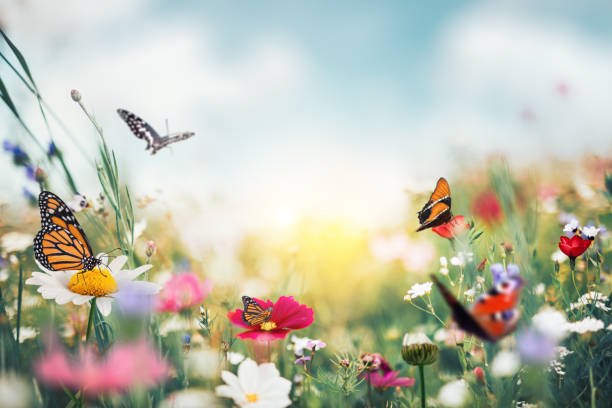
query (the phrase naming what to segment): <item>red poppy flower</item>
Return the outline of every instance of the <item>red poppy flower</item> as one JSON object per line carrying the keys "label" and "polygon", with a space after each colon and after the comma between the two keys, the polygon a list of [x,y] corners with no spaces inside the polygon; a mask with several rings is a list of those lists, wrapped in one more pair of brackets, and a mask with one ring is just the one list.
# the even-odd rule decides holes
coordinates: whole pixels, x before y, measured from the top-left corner
{"label": "red poppy flower", "polygon": [[572,260],[581,255],[586,251],[591,244],[592,240],[584,239],[577,235],[572,236],[574,237],[569,238],[565,236],[560,236],[560,241],[558,245],[561,251],[566,255]]}
{"label": "red poppy flower", "polygon": [[448,222],[439,226],[432,228],[432,231],[445,238],[450,239],[456,236],[460,233],[470,228],[469,224],[467,223],[462,215],[459,215],[454,217]]}
{"label": "red poppy flower", "polygon": [[278,339],[284,339],[291,330],[303,329],[313,323],[314,319],[314,313],[313,309],[297,302],[291,297],[281,296],[275,304],[269,300],[265,301],[256,298],[252,298],[265,310],[271,307],[273,308],[271,316],[267,322],[254,326],[249,326],[242,318],[243,309],[237,309],[232,312],[228,312],[228,317],[233,324],[248,330],[237,334],[236,336],[242,339],[250,339],[262,341],[268,341]]}
{"label": "red poppy flower", "polygon": [[490,226],[490,225],[501,222],[503,218],[503,211],[497,195],[491,190],[483,192],[477,196],[472,205],[472,212]]}

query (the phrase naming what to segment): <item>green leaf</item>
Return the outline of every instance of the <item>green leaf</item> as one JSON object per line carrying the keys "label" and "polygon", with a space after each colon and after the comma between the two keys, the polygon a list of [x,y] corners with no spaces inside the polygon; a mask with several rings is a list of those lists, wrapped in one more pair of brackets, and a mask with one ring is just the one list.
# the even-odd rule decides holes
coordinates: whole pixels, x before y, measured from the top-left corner
{"label": "green leaf", "polygon": [[37,89],[33,78],[29,68],[26,61],[24,57],[20,51],[8,37],[2,29],[0,29],[0,33],[9,46],[19,62],[24,71],[30,80],[33,86]]}

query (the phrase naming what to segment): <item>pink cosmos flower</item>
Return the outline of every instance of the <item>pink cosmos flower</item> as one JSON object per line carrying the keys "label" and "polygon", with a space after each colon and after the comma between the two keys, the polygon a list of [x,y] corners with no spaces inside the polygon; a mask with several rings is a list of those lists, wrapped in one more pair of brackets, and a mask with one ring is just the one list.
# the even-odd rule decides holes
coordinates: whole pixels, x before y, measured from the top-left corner
{"label": "pink cosmos flower", "polygon": [[313,323],[314,319],[314,310],[294,300],[292,296],[281,296],[275,304],[270,300],[264,301],[260,299],[253,298],[264,310],[268,308],[272,307],[272,313],[269,320],[256,326],[249,326],[242,318],[243,309],[237,309],[232,312],[228,312],[228,319],[235,325],[248,330],[237,334],[236,336],[242,339],[250,339],[262,342],[285,338],[290,331],[295,330],[302,329]]}
{"label": "pink cosmos flower", "polygon": [[389,363],[378,353],[363,353],[360,358],[365,371],[360,374],[360,378],[365,378],[375,389],[382,392],[391,387],[402,387],[413,386],[415,382],[415,379],[407,377],[398,377],[400,371],[393,371]]}
{"label": "pink cosmos flower", "polygon": [[158,296],[157,310],[161,312],[178,312],[182,310],[190,308],[197,305],[211,292],[213,285],[211,279],[206,279],[202,282],[194,272],[184,273],[175,275],[168,281]]}
{"label": "pink cosmos flower", "polygon": [[168,374],[168,364],[163,360],[157,357],[157,351],[150,346],[144,339],[136,343],[117,345],[110,350],[105,358],[98,359],[93,348],[86,349],[79,359],[71,359],[59,348],[55,347],[35,363],[35,371],[38,378],[43,382],[54,387],[66,387],[72,389],[82,389],[87,395],[95,395],[103,393],[119,393],[135,387],[148,388],[165,380]]}

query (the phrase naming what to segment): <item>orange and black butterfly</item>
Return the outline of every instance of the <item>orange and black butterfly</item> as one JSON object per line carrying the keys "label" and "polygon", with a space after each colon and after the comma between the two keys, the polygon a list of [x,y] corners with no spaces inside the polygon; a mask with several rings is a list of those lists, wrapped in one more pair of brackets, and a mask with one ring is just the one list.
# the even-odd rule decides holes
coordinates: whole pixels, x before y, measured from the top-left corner
{"label": "orange and black butterfly", "polygon": [[39,196],[39,204],[42,227],[34,239],[34,253],[37,261],[45,268],[55,271],[80,270],[91,270],[101,264],[101,260],[93,256],[91,247],[82,229],[73,214],[65,203],[56,195],[47,191],[42,191]]}
{"label": "orange and black butterfly", "polygon": [[243,305],[242,320],[250,326],[256,326],[261,324],[270,320],[272,314],[273,308],[271,307],[264,309],[252,298],[247,296],[242,296]]}
{"label": "orange and black butterfly", "polygon": [[520,316],[520,312],[517,307],[522,289],[525,283],[524,279],[519,275],[507,276],[499,281],[485,294],[479,297],[477,301],[467,310],[436,277],[432,275],[433,280],[441,292],[445,300],[452,309],[452,317],[461,329],[477,336],[483,340],[494,342],[515,330]]}
{"label": "orange and black butterfly", "polygon": [[429,228],[435,227],[449,222],[452,218],[450,188],[448,183],[445,178],[441,177],[437,182],[436,187],[429,200],[418,214],[420,226],[416,232]]}

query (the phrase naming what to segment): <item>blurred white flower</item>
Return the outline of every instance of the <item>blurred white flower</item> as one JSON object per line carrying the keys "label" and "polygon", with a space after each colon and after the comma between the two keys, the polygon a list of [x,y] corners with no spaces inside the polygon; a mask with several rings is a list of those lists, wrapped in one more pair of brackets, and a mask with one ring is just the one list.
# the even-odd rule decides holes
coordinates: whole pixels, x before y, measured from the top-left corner
{"label": "blurred white flower", "polygon": [[72,212],[76,213],[81,211],[87,208],[91,207],[91,205],[88,201],[84,195],[76,194],[71,201],[66,202],[66,204]]}
{"label": "blurred white flower", "polygon": [[545,291],[546,287],[544,283],[539,283],[534,289],[534,293],[537,295],[542,295]]}
{"label": "blurred white flower", "polygon": [[185,362],[189,368],[187,372],[195,374],[200,377],[206,379],[213,379],[218,378],[219,372],[221,368],[220,366],[219,355],[217,351],[205,348],[206,349],[192,350],[186,355]]}
{"label": "blurred white flower", "polygon": [[604,325],[603,321],[591,317],[587,317],[580,321],[566,324],[569,331],[582,334],[589,332],[595,332],[603,329]]}
{"label": "blurred white flower", "polygon": [[565,224],[564,229],[563,227],[563,232],[570,233],[572,233],[581,228],[577,219],[572,219],[569,223]]}
{"label": "blurred white flower", "polygon": [[464,294],[465,297],[468,298],[468,301],[472,301],[476,294],[476,290],[474,288],[470,288],[470,289],[465,291]]}
{"label": "blurred white flower", "polygon": [[607,312],[612,309],[604,303],[608,301],[608,297],[599,292],[592,291],[583,295],[575,302],[570,304],[569,311],[589,305],[593,305],[595,307]]}
{"label": "blurred white flower", "polygon": [[464,379],[460,379],[446,384],[443,386],[441,388],[438,395],[438,402],[444,406],[449,407],[461,407],[465,405],[467,401],[469,394],[469,388],[467,383]]}
{"label": "blurred white flower", "polygon": [[442,328],[440,328],[434,333],[434,337],[433,337],[435,342],[444,342],[448,339],[449,335],[448,331],[446,329]]}
{"label": "blurred white flower", "polygon": [[141,221],[135,223],[134,226],[134,239],[136,239],[140,237],[146,228],[147,226],[147,221],[146,219],[142,219]]}
{"label": "blurred white flower", "polygon": [[301,356],[303,355],[303,351],[304,349],[308,349],[308,343],[313,340],[307,337],[299,337],[295,335],[291,335],[291,343],[287,345],[287,349],[293,351],[296,356]]}
{"label": "blurred white flower", "polygon": [[3,269],[1,270],[0,271],[0,282],[4,282],[4,281],[8,280],[9,276],[8,270],[4,269]]}
{"label": "blurred white flower", "polygon": [[441,258],[440,256],[440,266],[441,264],[440,273],[443,275],[448,275],[449,272],[448,267],[448,262],[446,257],[442,256]]}
{"label": "blurred white flower", "polygon": [[551,260],[555,262],[562,263],[568,259],[568,258],[562,251],[558,250],[556,250],[551,256]]}
{"label": "blurred white flower", "polygon": [[450,261],[451,264],[457,266],[465,266],[467,262],[471,262],[473,259],[473,253],[471,252],[459,252],[456,254],[458,255],[451,258]]}
{"label": "blurred white flower", "polygon": [[491,372],[493,376],[500,377],[512,376],[519,370],[520,366],[520,355],[516,352],[503,350],[498,352],[493,361],[491,365]]}
{"label": "blurred white flower", "polygon": [[22,232],[13,231],[8,233],[4,234],[0,240],[0,247],[8,253],[15,252],[19,252],[23,251],[29,247],[33,245],[33,236]]}
{"label": "blurred white flower", "polygon": [[2,374],[0,377],[0,396],[1,406],[4,408],[27,408],[35,405],[31,397],[32,394],[25,380],[12,374]]}
{"label": "blurred white flower", "polygon": [[283,408],[292,404],[289,395],[292,385],[291,381],[281,377],[279,372],[273,363],[266,363],[258,365],[256,362],[250,359],[246,359],[239,366],[236,375],[228,371],[222,371],[221,375],[225,384],[216,387],[216,394],[222,397],[231,398],[235,404],[241,407],[249,407]]}
{"label": "blurred white flower", "polygon": [[410,271],[420,271],[426,268],[432,261],[435,255],[435,249],[431,243],[426,241],[421,242],[417,241],[408,241],[408,245],[405,251],[401,255],[402,262],[405,268]]}
{"label": "blurred white flower", "polygon": [[612,330],[612,324],[610,324],[607,328],[607,330]]}
{"label": "blurred white flower", "polygon": [[550,338],[556,342],[564,338],[567,334],[567,321],[565,316],[562,312],[547,306],[546,306],[532,317],[532,324],[535,329],[542,334]]}
{"label": "blurred white flower", "polygon": [[594,226],[587,226],[582,229],[582,233],[586,236],[587,239],[594,239],[600,231],[601,229]]}
{"label": "blurred white flower", "polygon": [[204,389],[188,388],[174,393],[169,396],[161,403],[160,408],[199,408],[203,407],[212,408],[221,408],[225,406],[212,392]]}
{"label": "blurred white flower", "polygon": [[245,356],[240,353],[234,352],[229,352],[228,354],[228,358],[229,362],[233,365],[236,365],[243,361],[245,358]]}
{"label": "blurred white flower", "polygon": [[404,297],[404,301],[410,301],[414,299],[425,295],[430,293],[432,288],[433,282],[426,282],[421,284],[419,283],[414,284]]}
{"label": "blurred white flower", "polygon": [[548,368],[549,372],[551,370],[555,371],[558,375],[562,376],[565,375],[565,370],[564,372],[565,366],[563,360],[565,357],[573,352],[568,350],[567,347],[559,346],[554,348],[557,355],[557,358],[551,361]]}
{"label": "blurred white flower", "polygon": [[[22,327],[24,326],[20,327],[20,332],[19,343],[23,343],[26,340],[34,338],[37,336],[37,332],[35,328],[26,326]],[[13,328],[13,334],[16,339],[16,328]]]}

